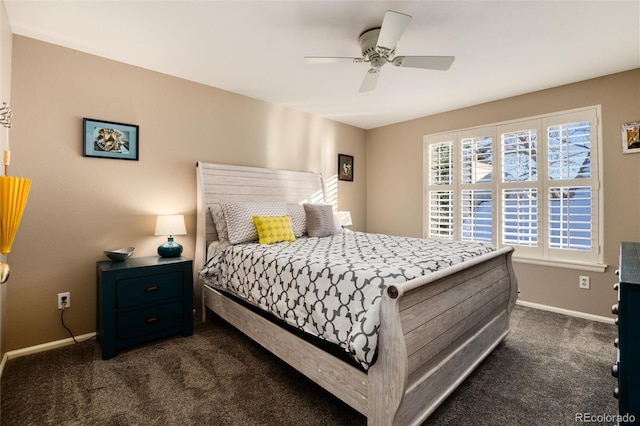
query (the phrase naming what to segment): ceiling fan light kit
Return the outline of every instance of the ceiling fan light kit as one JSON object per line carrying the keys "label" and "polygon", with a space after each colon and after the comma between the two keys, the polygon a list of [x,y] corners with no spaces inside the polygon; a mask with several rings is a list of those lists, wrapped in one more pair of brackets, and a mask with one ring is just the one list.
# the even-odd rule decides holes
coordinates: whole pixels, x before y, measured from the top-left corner
{"label": "ceiling fan light kit", "polygon": [[359,91],[364,92],[375,89],[380,70],[386,64],[390,62],[393,66],[447,71],[455,60],[455,56],[395,56],[397,44],[412,18],[412,16],[389,10],[385,14],[381,27],[366,30],[359,35],[358,42],[362,56],[361,58],[339,57],[305,57],[306,62],[321,63],[348,62],[357,63],[370,63],[370,68],[364,78]]}

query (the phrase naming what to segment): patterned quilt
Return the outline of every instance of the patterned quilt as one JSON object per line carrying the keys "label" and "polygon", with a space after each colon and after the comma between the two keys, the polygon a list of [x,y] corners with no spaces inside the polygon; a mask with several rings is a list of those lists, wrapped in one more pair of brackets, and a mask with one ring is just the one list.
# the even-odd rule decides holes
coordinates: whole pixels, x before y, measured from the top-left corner
{"label": "patterned quilt", "polygon": [[237,295],[252,304],[270,312],[294,327],[338,345],[351,355],[366,370],[374,363],[378,338],[380,301],[384,290],[389,284],[404,282],[494,250],[493,246],[481,243],[422,239],[345,231],[338,235],[322,238],[300,238],[295,241],[266,245],[255,243],[238,244],[226,248],[209,260],[199,274],[207,284]]}

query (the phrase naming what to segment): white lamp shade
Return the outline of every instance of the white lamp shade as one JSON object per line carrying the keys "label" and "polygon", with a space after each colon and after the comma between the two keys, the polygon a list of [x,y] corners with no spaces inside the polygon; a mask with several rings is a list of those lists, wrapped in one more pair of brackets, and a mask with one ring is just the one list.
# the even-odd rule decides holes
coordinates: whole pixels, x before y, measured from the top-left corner
{"label": "white lamp shade", "polygon": [[154,235],[166,235],[170,236],[175,235],[186,235],[187,233],[184,219],[184,215],[162,215],[157,217],[156,227]]}
{"label": "white lamp shade", "polygon": [[338,211],[337,210],[336,215],[341,226],[345,227],[346,226],[350,226],[352,225],[352,221],[350,213],[350,211]]}

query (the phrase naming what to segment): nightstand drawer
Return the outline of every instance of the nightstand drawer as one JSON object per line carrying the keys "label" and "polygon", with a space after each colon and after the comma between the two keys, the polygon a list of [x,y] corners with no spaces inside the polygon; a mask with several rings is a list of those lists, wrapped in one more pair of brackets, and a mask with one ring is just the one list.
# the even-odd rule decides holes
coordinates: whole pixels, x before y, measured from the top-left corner
{"label": "nightstand drawer", "polygon": [[117,281],[117,307],[122,308],[149,303],[153,303],[165,299],[182,296],[183,291],[182,276],[182,272],[177,271],[175,272],[158,275],[151,275],[137,278],[125,279]]}
{"label": "nightstand drawer", "polygon": [[117,319],[117,328],[118,340],[125,340],[158,332],[177,327],[181,327],[183,322],[183,316],[182,301],[178,302],[158,305],[143,309],[120,313]]}

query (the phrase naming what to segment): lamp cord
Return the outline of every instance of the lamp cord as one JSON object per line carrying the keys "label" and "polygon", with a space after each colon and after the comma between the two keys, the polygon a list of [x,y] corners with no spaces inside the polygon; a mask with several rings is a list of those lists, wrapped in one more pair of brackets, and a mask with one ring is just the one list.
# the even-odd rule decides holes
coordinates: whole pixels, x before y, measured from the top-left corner
{"label": "lamp cord", "polygon": [[62,326],[66,329],[73,340],[76,344],[85,342],[89,340],[93,339],[93,336],[86,339],[82,341],[78,341],[75,337],[71,330],[64,322],[64,313],[65,309],[63,305],[63,307],[61,310],[61,320]]}
{"label": "lamp cord", "polygon": [[73,340],[76,344],[79,343],[76,339],[71,330],[65,325],[64,320],[64,310],[65,312],[64,306],[61,310],[61,320],[62,326],[66,329]]}

